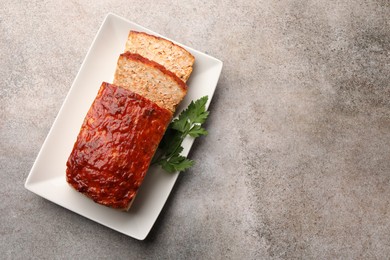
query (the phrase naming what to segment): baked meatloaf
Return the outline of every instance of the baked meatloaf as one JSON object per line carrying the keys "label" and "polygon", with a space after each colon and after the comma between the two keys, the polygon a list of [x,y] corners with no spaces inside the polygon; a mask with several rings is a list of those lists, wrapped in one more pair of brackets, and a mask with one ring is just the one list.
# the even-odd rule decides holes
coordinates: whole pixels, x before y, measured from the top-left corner
{"label": "baked meatloaf", "polygon": [[117,209],[128,210],[143,180],[155,152],[172,117],[172,113],[168,110],[160,107],[153,102],[127,89],[108,83],[102,83],[99,91],[85,118],[67,163],[66,177],[69,184],[98,203]]}
{"label": "baked meatloaf", "polygon": [[161,65],[137,54],[127,52],[122,54],[121,54],[118,60],[114,80],[114,84],[131,90],[151,100],[161,107],[174,112],[177,106],[187,93],[187,85],[174,74]]}
{"label": "baked meatloaf", "polygon": [[130,52],[139,54],[147,59],[152,60],[164,66],[165,68],[174,73],[182,80],[186,82],[191,74],[195,58],[190,52],[166,39],[148,34],[143,32],[131,31],[129,33],[128,39],[126,43],[125,52],[129,51]]}

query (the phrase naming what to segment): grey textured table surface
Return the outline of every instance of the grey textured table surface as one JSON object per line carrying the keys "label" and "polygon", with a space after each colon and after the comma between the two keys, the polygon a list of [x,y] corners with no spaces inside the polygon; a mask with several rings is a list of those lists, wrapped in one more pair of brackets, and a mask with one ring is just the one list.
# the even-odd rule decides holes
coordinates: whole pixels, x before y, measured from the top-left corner
{"label": "grey textured table surface", "polygon": [[[270,0],[209,2],[175,1],[167,4],[156,1],[61,1],[0,1],[0,77],[1,81],[0,144],[1,193],[0,212],[0,259],[45,259],[144,259],[249,259],[294,258],[329,259],[339,258],[359,259],[381,259],[390,256],[390,5],[388,0],[354,1],[278,1]],[[112,12],[224,61],[224,66],[211,107],[211,115],[207,125],[210,135],[195,142],[190,157],[198,162],[190,171],[181,174],[170,197],[146,241],[137,241],[84,218],[25,190],[23,185],[36,157],[100,25],[108,12]]]}

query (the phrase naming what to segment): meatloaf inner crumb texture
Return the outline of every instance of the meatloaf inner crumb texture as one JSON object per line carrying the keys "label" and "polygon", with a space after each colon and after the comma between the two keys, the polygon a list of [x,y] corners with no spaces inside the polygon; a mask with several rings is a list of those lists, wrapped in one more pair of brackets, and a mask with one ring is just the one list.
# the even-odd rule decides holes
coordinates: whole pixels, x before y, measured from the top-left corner
{"label": "meatloaf inner crumb texture", "polygon": [[139,54],[162,65],[170,71],[176,74],[179,78],[185,82],[187,81],[191,74],[193,65],[195,60],[194,56],[189,52],[180,46],[175,44],[170,41],[163,38],[147,34],[142,32],[130,31],[129,34],[128,39],[126,43],[125,52],[129,51],[130,52]]}
{"label": "meatloaf inner crumb texture", "polygon": [[172,113],[147,99],[127,89],[104,82],[86,116],[67,163],[66,177],[70,185],[96,202],[107,206],[124,210],[128,210],[143,180],[155,152],[172,117]]}
{"label": "meatloaf inner crumb texture", "polygon": [[131,90],[149,99],[158,105],[171,111],[174,112],[177,106],[183,99],[187,92],[187,85],[174,74],[161,65],[137,54],[127,52],[119,56],[114,79],[114,84]]}

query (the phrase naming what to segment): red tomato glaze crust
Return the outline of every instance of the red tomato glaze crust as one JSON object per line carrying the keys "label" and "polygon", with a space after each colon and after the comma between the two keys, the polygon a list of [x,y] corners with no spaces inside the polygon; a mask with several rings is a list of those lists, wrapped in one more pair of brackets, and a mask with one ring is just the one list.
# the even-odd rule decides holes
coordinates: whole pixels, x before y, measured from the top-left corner
{"label": "red tomato glaze crust", "polygon": [[147,99],[127,89],[103,82],[97,95],[85,118],[67,163],[66,175],[68,183],[80,192],[91,198],[96,202],[110,207],[127,210],[142,182],[155,152],[172,117],[172,113]]}

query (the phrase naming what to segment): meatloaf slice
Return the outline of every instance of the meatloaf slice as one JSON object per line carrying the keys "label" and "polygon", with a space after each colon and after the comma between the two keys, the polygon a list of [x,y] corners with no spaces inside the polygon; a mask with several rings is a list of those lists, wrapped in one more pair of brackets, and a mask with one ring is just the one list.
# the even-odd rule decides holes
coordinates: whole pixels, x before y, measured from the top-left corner
{"label": "meatloaf slice", "polygon": [[186,82],[191,74],[193,65],[195,60],[194,56],[189,52],[180,46],[175,44],[170,41],[163,38],[147,34],[148,33],[134,31],[130,31],[129,34],[128,39],[126,43],[125,52],[130,51],[130,52],[139,54],[164,66],[165,68],[174,73],[182,80]]}
{"label": "meatloaf slice", "polygon": [[68,183],[80,192],[91,198],[96,202],[116,209],[128,210],[144,178],[154,154],[172,117],[172,113],[168,110],[160,107],[151,101],[127,89],[103,82],[99,91],[85,118],[72,151],[67,162],[66,176]]}
{"label": "meatloaf slice", "polygon": [[117,64],[114,80],[114,84],[131,90],[151,100],[161,107],[174,112],[177,106],[187,93],[187,85],[173,73],[169,71],[161,65],[137,54],[127,52],[120,55]]}

